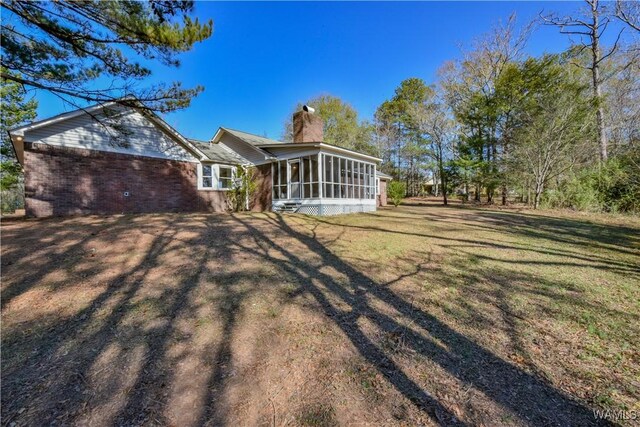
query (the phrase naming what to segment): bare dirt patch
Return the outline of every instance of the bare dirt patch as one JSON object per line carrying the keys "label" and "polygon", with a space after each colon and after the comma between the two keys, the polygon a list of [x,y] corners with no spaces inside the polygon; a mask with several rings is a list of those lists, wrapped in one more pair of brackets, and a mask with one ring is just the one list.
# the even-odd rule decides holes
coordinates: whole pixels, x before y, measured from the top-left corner
{"label": "bare dirt patch", "polygon": [[631,220],[611,221],[576,216],[416,204],[364,214],[327,218],[265,214],[221,215],[148,215],[12,221],[2,225],[2,425],[130,425],[598,425],[592,409],[640,410],[640,357],[637,351],[640,343],[640,223]]}

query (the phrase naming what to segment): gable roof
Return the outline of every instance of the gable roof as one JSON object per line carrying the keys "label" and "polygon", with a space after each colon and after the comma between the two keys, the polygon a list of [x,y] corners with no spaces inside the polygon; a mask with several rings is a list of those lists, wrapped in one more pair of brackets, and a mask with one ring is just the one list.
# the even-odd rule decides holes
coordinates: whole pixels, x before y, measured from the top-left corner
{"label": "gable roof", "polygon": [[262,145],[281,144],[286,144],[285,142],[267,138],[246,132],[228,128],[222,126],[221,129],[237,137],[250,144],[258,147]]}
{"label": "gable roof", "polygon": [[104,104],[98,104],[85,108],[81,108],[68,112],[58,114],[47,118],[9,129],[8,132],[12,135],[23,135],[25,131],[28,131],[64,121],[83,114],[90,114],[95,111],[103,108],[107,108],[116,104],[115,102],[109,102]]}
{"label": "gable roof", "polygon": [[221,163],[232,164],[247,164],[248,161],[234,152],[232,150],[221,144],[213,143],[209,141],[203,141],[189,138],[188,140],[198,148],[202,152],[205,154],[208,160]]}
{"label": "gable roof", "polygon": [[[152,111],[130,105],[124,105],[115,100],[105,103],[101,103],[60,114],[41,120],[17,127],[8,130],[16,156],[21,164],[23,163],[23,154],[24,146],[21,138],[25,132],[68,120],[86,114],[90,115],[94,112],[117,105],[127,108],[133,109],[137,111],[154,124],[162,131],[170,137],[177,141],[182,147],[201,160],[207,156],[187,139],[160,117]],[[132,103],[137,103],[134,99]]]}
{"label": "gable roof", "polygon": [[309,142],[305,143],[287,142],[280,141],[237,130],[224,127],[220,127],[212,139],[212,143],[219,141],[223,133],[226,132],[248,144],[265,155],[268,158],[273,156],[268,150],[269,148],[288,147],[300,148],[301,149],[310,147],[318,147],[340,152],[344,154],[354,154],[375,161],[381,161],[382,159],[370,155],[346,148],[324,142]]}

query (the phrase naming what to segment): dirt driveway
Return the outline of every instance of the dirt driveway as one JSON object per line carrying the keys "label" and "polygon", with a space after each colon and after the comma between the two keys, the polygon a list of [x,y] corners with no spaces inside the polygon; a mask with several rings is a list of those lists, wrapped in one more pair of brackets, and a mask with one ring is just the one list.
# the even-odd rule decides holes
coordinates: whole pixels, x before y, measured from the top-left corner
{"label": "dirt driveway", "polygon": [[638,400],[639,230],[638,225],[605,224],[577,219],[430,206],[409,206],[367,214],[322,218],[267,214],[110,216],[7,222],[2,228],[2,425],[478,425],[589,425],[606,423],[594,419],[592,408],[633,409]]}

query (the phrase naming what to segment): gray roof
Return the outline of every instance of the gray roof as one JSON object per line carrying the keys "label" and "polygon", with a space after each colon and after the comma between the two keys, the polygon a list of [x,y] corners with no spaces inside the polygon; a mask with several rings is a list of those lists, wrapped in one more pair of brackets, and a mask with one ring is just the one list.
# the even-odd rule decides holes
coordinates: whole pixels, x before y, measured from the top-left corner
{"label": "gray roof", "polygon": [[390,175],[384,173],[380,171],[376,171],[376,175],[381,178],[392,179],[394,178]]}
{"label": "gray roof", "polygon": [[255,146],[277,144],[285,144],[285,142],[280,141],[271,139],[253,134],[245,132],[224,127],[222,129],[239,138],[246,142]]}
{"label": "gray roof", "polygon": [[251,145],[258,150],[262,151],[267,156],[271,156],[271,154],[268,150],[268,148],[276,146],[284,146],[303,149],[307,147],[307,144],[321,144],[325,146],[334,147],[359,155],[369,157],[375,157],[354,150],[320,141],[304,143],[286,142],[276,140],[237,130],[221,127],[222,130],[231,134],[237,138]]}
{"label": "gray roof", "polygon": [[234,152],[219,144],[189,138],[188,140],[207,156],[208,159],[212,161],[228,164],[243,164],[248,162],[243,158]]}

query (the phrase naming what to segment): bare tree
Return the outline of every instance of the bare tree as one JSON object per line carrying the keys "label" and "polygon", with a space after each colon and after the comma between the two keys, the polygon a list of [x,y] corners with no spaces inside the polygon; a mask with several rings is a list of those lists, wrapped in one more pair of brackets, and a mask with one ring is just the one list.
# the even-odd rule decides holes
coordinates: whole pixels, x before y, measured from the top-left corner
{"label": "bare tree", "polygon": [[636,1],[627,1],[617,0],[616,5],[616,10],[615,15],[619,20],[623,22],[636,31],[640,33],[640,2]]}
{"label": "bare tree", "polygon": [[439,76],[445,91],[447,102],[454,112],[461,125],[460,129],[463,139],[476,141],[474,150],[478,166],[474,174],[476,200],[480,201],[481,187],[487,188],[488,201],[492,201],[496,183],[500,180],[503,194],[507,193],[507,185],[503,178],[504,172],[503,164],[508,142],[505,130],[497,114],[487,114],[493,104],[496,90],[496,84],[509,64],[522,60],[525,55],[524,49],[535,23],[531,22],[518,28],[515,14],[511,14],[507,21],[500,22],[489,32],[476,39],[470,49],[464,52],[461,60],[447,63],[440,69]]}
{"label": "bare tree", "polygon": [[373,142],[376,148],[378,155],[382,157],[383,161],[382,163],[391,173],[390,168],[395,168],[397,163],[393,160],[393,153],[398,151],[398,142],[400,139],[399,130],[395,125],[387,120],[381,120],[377,117],[374,117],[373,130]]}
{"label": "bare tree", "polygon": [[640,145],[640,107],[640,63],[637,59],[637,53],[630,51],[619,52],[613,59],[609,66],[611,77],[604,82],[603,90],[607,97],[607,107],[606,112],[609,123],[610,150],[612,155],[621,154]]}
{"label": "bare tree", "polygon": [[444,205],[448,205],[447,190],[447,174],[445,170],[445,165],[451,152],[452,144],[455,133],[455,126],[451,115],[441,97],[436,97],[428,103],[412,106],[409,113],[417,124],[421,133],[427,137],[430,147],[429,154],[436,163],[437,175],[433,180],[437,185],[437,178],[440,179]]}
{"label": "bare tree", "polygon": [[537,61],[543,68],[534,63],[530,65],[539,69],[539,77],[529,83],[526,89],[530,98],[536,101],[521,110],[521,120],[524,126],[520,126],[514,135],[514,154],[512,161],[516,163],[516,170],[524,171],[531,179],[534,189],[534,209],[539,207],[542,195],[550,181],[562,175],[569,170],[584,163],[594,154],[595,146],[590,142],[593,129],[592,111],[589,96],[583,92],[589,89],[560,63]]}
{"label": "bare tree", "polygon": [[615,42],[608,52],[603,54],[600,40],[612,20],[604,11],[599,0],[584,0],[588,6],[587,17],[578,16],[574,17],[569,16],[560,17],[553,14],[540,16],[545,24],[559,27],[562,34],[579,36],[580,40],[577,55],[588,49],[591,53],[591,60],[589,66],[573,63],[590,71],[592,83],[594,103],[596,107],[596,115],[597,135],[600,152],[600,161],[606,161],[608,157],[608,145],[602,89],[603,79],[601,75],[601,67],[603,62],[617,51],[623,30],[619,32]]}

